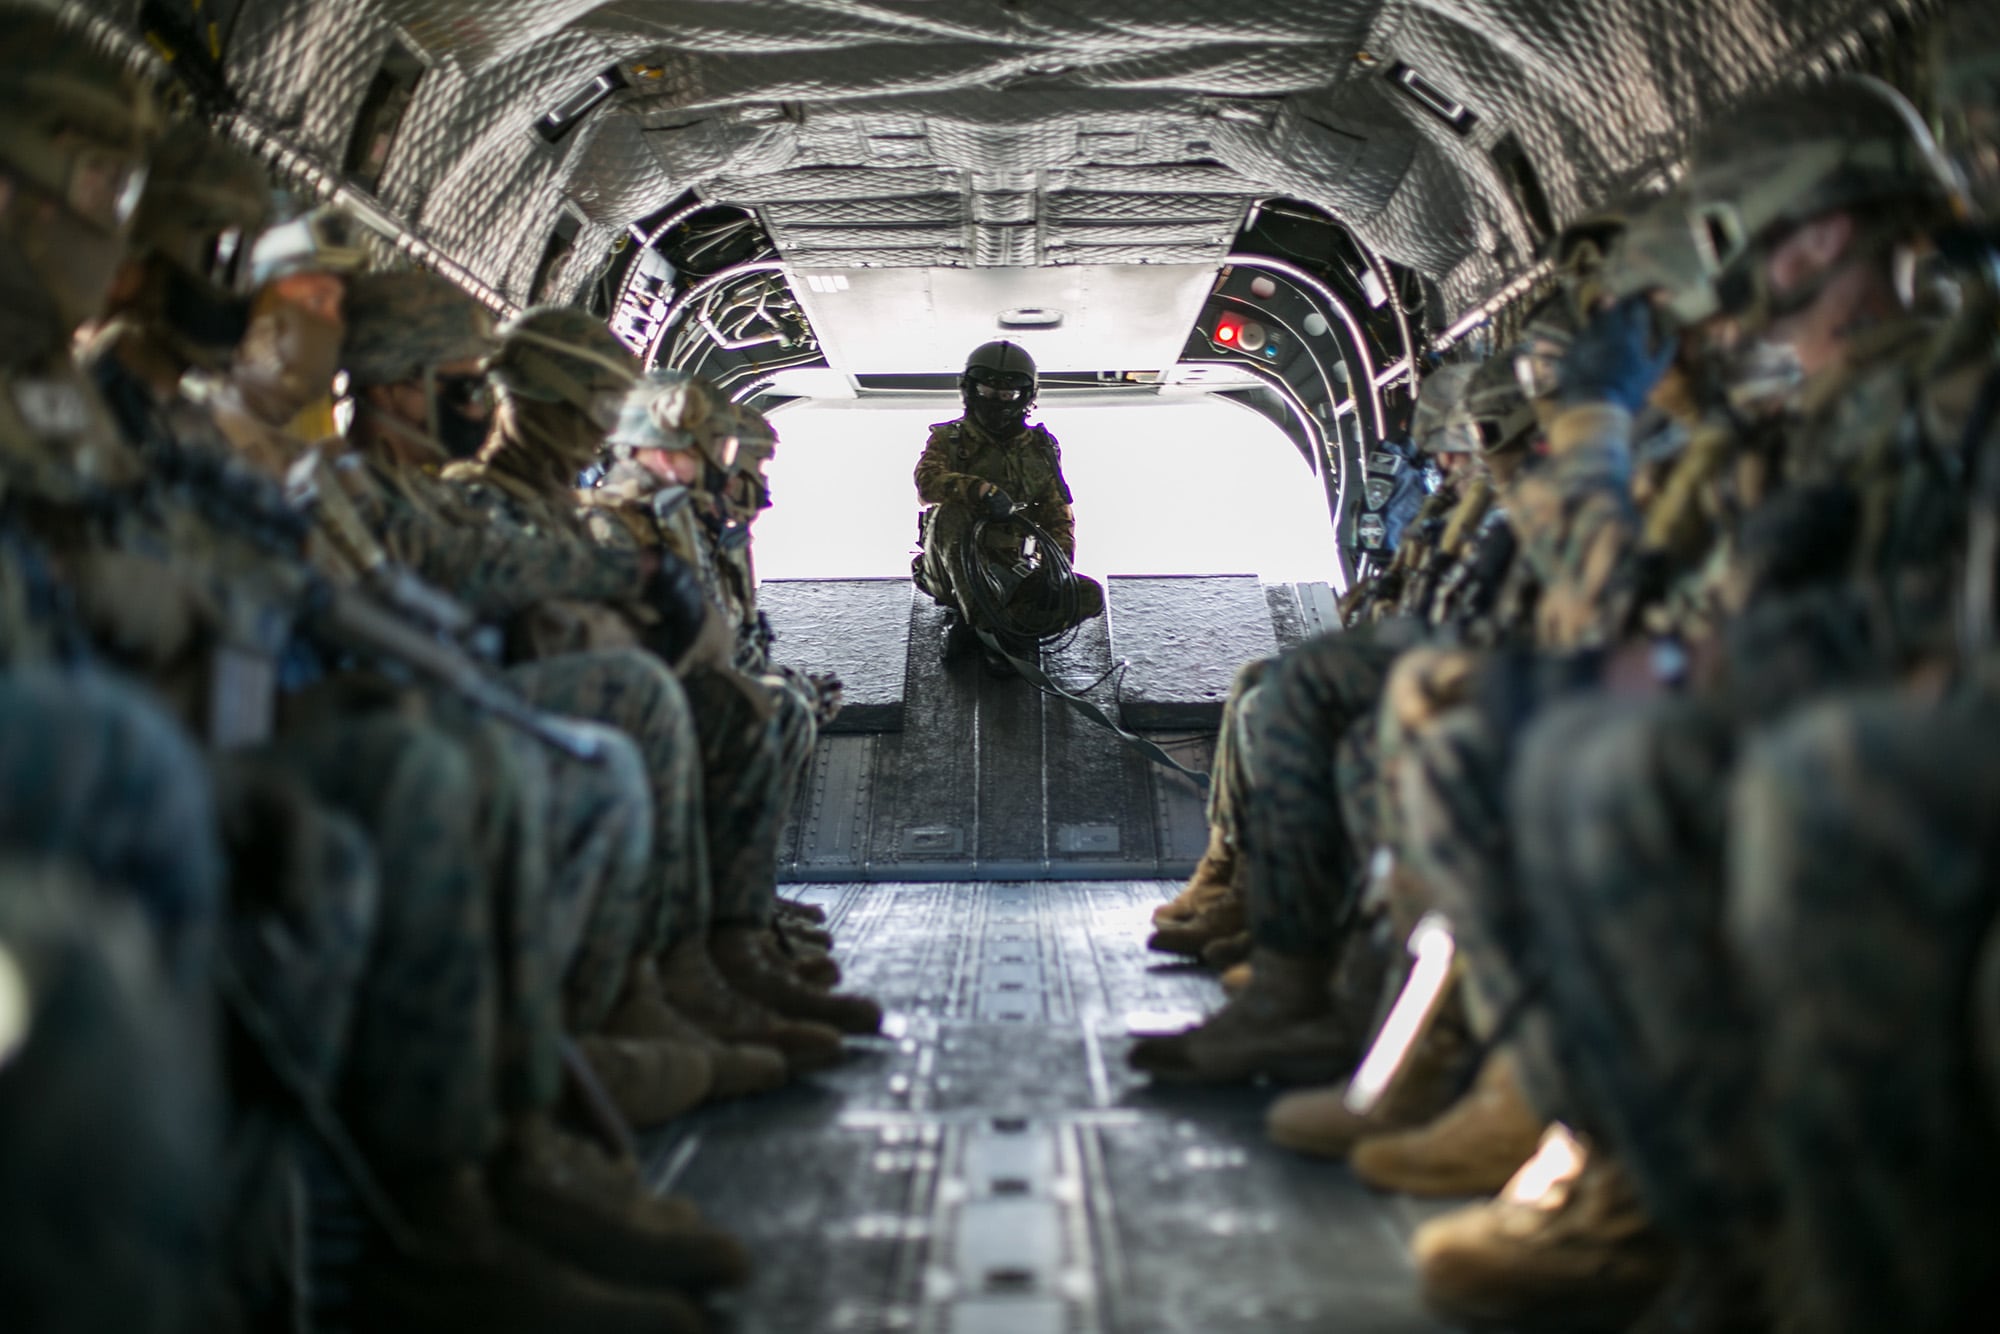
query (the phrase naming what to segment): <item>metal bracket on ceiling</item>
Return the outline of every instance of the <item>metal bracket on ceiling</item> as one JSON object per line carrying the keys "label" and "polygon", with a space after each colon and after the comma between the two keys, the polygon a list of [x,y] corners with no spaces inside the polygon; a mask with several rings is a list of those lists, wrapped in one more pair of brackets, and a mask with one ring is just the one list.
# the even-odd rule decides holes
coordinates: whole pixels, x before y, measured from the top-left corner
{"label": "metal bracket on ceiling", "polygon": [[299,183],[324,201],[342,207],[399,253],[453,281],[504,319],[519,314],[520,307],[455,258],[414,233],[370,193],[355,188],[334,171],[266,125],[246,114],[236,113],[221,118],[220,128],[247,148],[271,162],[281,174]]}

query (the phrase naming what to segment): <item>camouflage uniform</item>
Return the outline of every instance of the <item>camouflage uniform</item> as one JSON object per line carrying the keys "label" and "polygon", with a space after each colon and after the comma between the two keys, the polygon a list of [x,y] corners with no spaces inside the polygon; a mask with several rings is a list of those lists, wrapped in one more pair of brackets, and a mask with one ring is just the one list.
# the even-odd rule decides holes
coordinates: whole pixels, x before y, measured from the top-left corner
{"label": "camouflage uniform", "polygon": [[[920,500],[930,507],[923,524],[923,552],[916,571],[918,585],[938,601],[954,607],[972,624],[971,612],[959,590],[967,586],[966,576],[957,567],[966,533],[979,520],[973,493],[979,482],[991,483],[1026,508],[1023,516],[1041,527],[1069,558],[1074,556],[1075,542],[1072,497],[1061,470],[1059,449],[1053,436],[1042,426],[1027,427],[1011,439],[995,440],[969,418],[934,425],[914,473]],[[1017,526],[995,520],[984,531],[981,548],[987,559],[1006,566],[1019,561],[1027,534]],[[1083,620],[1103,613],[1103,590],[1095,581],[1077,575],[1078,617]],[[1068,625],[1049,625],[1045,634],[1060,634]]]}
{"label": "camouflage uniform", "polygon": [[1238,797],[1251,937],[1261,946],[1284,953],[1331,954],[1358,906],[1361,874],[1374,839],[1367,794],[1371,789],[1373,720],[1388,670],[1408,640],[1393,627],[1353,630],[1316,639],[1282,656],[1263,672],[1256,710],[1245,731],[1253,761],[1254,799]]}
{"label": "camouflage uniform", "polygon": [[[621,651],[549,656],[514,672],[518,682],[541,707],[594,718],[637,738],[647,763],[657,825],[650,885],[663,897],[657,916],[656,941],[663,949],[717,925],[768,923],[775,907],[775,875],[786,775],[769,694],[726,666],[688,663],[680,680],[657,656],[633,647]],[[548,470],[544,443],[511,435],[504,423],[477,461],[446,468],[444,478],[489,527],[533,534],[550,544],[593,553],[607,550],[593,543],[566,480]],[[642,609],[629,603],[621,607],[594,605],[538,609],[547,619],[531,638],[565,647],[640,641],[632,626]]]}
{"label": "camouflage uniform", "polygon": [[1742,985],[1760,1020],[1752,1029],[1762,1067],[1757,1102],[1744,1107],[1786,1203],[1777,1268],[1782,1299],[1797,1327],[1835,1332],[1881,1329],[1943,1330],[1973,1327],[1991,1300],[1988,1224],[2000,1185],[2000,1138],[1973,1064],[1966,1000],[1981,945],[2000,914],[2000,848],[1991,816],[2000,781],[1990,741],[2000,720],[1991,676],[1935,703],[1887,692],[1833,700],[1810,708],[1752,743],[1737,771],[1729,812],[1728,899],[1722,911]]}
{"label": "camouflage uniform", "polygon": [[25,1030],[0,1037],[0,1225],[9,1241],[0,1251],[0,1304],[13,1331],[163,1334],[213,1327],[205,1302],[213,1259],[222,1133],[208,1026],[185,986],[162,976],[152,927],[128,901],[131,890],[96,885],[77,862],[26,855],[11,844],[0,862],[0,966],[25,988]]}
{"label": "camouflage uniform", "polygon": [[[838,708],[837,687],[768,661],[768,628],[757,608],[747,529],[755,513],[736,513],[712,479],[729,472],[703,449],[698,456],[707,480],[692,487],[678,487],[631,457],[615,458],[598,486],[581,494],[579,516],[591,537],[601,545],[667,553],[697,571],[710,597],[735,627],[736,653],[730,681],[741,694],[749,682],[768,699],[772,711],[770,734],[776,752],[770,762],[780,777],[771,796],[780,822],[809,766],[822,720]],[[750,425],[765,440],[770,433],[760,416],[719,400],[719,394],[699,378],[675,379],[669,385],[656,373],[658,411],[674,415],[674,421],[631,424],[633,441],[622,440],[627,423],[613,437],[613,449],[621,452],[642,447],[695,450],[709,429],[739,430],[735,413],[756,418]],[[689,676],[688,688],[712,697],[720,694],[706,672]],[[753,477],[761,459],[747,463],[740,453],[733,466]],[[718,701],[726,708],[741,708],[732,696]],[[739,524],[747,533],[739,542],[730,536]],[[747,837],[746,846],[762,841],[762,831]]]}

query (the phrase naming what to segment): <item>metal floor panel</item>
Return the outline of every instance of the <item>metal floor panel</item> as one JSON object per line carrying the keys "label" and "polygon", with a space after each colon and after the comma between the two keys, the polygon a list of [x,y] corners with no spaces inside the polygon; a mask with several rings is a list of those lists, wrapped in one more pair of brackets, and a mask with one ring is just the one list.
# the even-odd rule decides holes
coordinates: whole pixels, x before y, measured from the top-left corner
{"label": "metal floor panel", "polygon": [[[1018,678],[995,679],[972,657],[946,666],[939,659],[944,611],[925,597],[911,604],[902,731],[822,736],[788,820],[780,850],[781,878],[789,882],[1079,879],[1187,875],[1206,847],[1202,794],[1185,778],[1153,765],[1102,728]],[[1073,690],[1097,685],[1091,696],[1109,707],[1110,632],[1100,619],[1081,626],[1072,644],[1044,660],[1051,676]],[[1204,769],[1209,762],[1213,737],[1160,738],[1185,764]]]}
{"label": "metal floor panel", "polygon": [[751,1286],[723,1302],[718,1329],[744,1334],[874,1331],[920,1334],[1234,1334],[1331,1329],[1369,1334],[1426,1334],[1441,1328],[1418,1311],[1405,1241],[1419,1215],[1364,1191],[1342,1166],[1312,1162],[1267,1145],[1260,1131],[1268,1090],[1157,1090],[1125,1069],[1128,1028],[1193,1019],[1220,999],[1212,978],[1143,949],[1147,913],[1178,885],[1157,880],[821,884],[787,890],[827,909],[852,986],[879,997],[891,1013],[884,1037],[852,1042],[857,1054],[845,1066],[773,1096],[709,1108],[648,1141],[648,1172],[658,1184],[691,1195],[711,1218],[743,1235],[760,1262]]}

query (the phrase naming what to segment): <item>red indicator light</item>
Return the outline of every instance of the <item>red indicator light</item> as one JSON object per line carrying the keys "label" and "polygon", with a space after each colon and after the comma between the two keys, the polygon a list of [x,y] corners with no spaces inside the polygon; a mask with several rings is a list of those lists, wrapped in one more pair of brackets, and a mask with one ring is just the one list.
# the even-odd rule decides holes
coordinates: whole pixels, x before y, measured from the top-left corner
{"label": "red indicator light", "polygon": [[1244,324],[1243,318],[1240,314],[1229,312],[1219,316],[1213,335],[1213,340],[1220,344],[1235,345],[1239,344]]}
{"label": "red indicator light", "polygon": [[1229,326],[1224,326],[1217,329],[1217,340],[1225,342],[1229,342],[1234,340],[1235,334],[1234,328]]}

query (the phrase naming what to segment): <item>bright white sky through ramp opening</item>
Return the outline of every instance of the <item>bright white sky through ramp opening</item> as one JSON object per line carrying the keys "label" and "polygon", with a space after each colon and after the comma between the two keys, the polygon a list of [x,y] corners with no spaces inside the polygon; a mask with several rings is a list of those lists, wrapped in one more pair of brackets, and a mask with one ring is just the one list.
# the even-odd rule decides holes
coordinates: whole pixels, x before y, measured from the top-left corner
{"label": "bright white sky through ramp opening", "polygon": [[[1035,414],[1059,439],[1077,513],[1079,570],[1100,578],[1113,574],[1257,574],[1268,582],[1329,581],[1334,569],[1334,538],[1321,483],[1289,440],[1262,416],[1224,401],[1203,401],[1182,405],[1052,408]],[[775,506],[756,522],[754,548],[759,578],[908,577],[919,508],[911,475],[932,423],[957,415],[948,409],[800,405],[773,416],[782,439],[770,471]]]}

